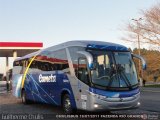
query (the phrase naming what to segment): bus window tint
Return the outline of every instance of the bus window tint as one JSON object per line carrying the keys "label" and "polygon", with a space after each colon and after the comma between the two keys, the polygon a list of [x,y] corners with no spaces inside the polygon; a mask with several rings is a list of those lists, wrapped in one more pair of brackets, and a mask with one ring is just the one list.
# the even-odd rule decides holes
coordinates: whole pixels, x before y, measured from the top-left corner
{"label": "bus window tint", "polygon": [[14,68],[13,66],[14,71],[13,69],[13,74],[23,74],[25,70],[26,66],[26,61],[28,60],[21,60],[19,61],[15,61],[13,64]]}
{"label": "bus window tint", "polygon": [[69,68],[66,52],[64,48],[63,50],[53,51],[55,52],[51,51],[47,51],[46,53],[41,53],[43,54],[38,55],[32,63],[30,67],[30,70],[28,71],[32,72],[35,71],[33,72],[46,71],[51,71],[62,70],[64,72],[69,73]]}
{"label": "bus window tint", "polygon": [[92,78],[92,82],[99,85],[104,86],[108,86],[110,79],[111,67],[111,63],[113,63],[112,58],[109,53],[100,54],[100,56],[98,53],[94,52],[94,60],[96,63],[96,69],[92,70],[91,72]]}
{"label": "bus window tint", "polygon": [[78,79],[78,58],[83,57],[82,55],[78,54],[77,55],[77,51],[82,51],[86,50],[82,47],[76,47],[78,46],[74,47],[69,47],[69,51],[72,62],[75,74],[77,77]]}
{"label": "bus window tint", "polygon": [[[117,66],[118,65],[120,65],[121,68],[123,68],[123,72],[120,73],[125,77],[126,77],[127,81],[129,81],[131,85],[133,85],[138,84],[136,70],[130,54],[131,53],[121,52],[115,52],[114,54]],[[125,84],[122,84],[122,88],[124,85]]]}
{"label": "bus window tint", "polygon": [[87,68],[87,60],[84,58],[79,58],[78,63],[79,63],[78,66],[78,79],[87,84],[88,84],[89,76]]}

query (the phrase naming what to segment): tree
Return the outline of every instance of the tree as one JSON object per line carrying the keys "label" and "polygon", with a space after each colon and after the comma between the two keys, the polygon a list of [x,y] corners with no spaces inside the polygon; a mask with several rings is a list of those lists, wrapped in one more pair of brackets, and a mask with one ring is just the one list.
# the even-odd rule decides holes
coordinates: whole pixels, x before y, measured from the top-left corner
{"label": "tree", "polygon": [[125,30],[128,31],[128,36],[126,37],[121,38],[126,41],[133,42],[137,41],[138,38],[136,37],[139,36],[140,38],[140,43],[146,43],[150,45],[155,48],[155,47],[159,49],[157,50],[160,50],[160,3],[156,4],[158,5],[155,5],[149,9],[147,10],[143,10],[141,11],[142,15],[142,19],[139,19],[135,22],[132,21],[131,23],[127,24],[127,26]]}
{"label": "tree", "polygon": [[[149,50],[142,48],[144,49],[140,49],[141,53],[141,54],[146,61],[147,65],[147,70],[143,71],[143,72],[143,76],[141,76],[142,74],[138,73],[140,74],[138,74],[139,76],[144,77],[142,78],[148,81],[152,81],[156,78],[154,77],[157,77],[157,81],[160,81],[160,62],[156,60],[158,59],[155,58],[159,58],[160,60],[160,52],[155,50]],[[136,64],[137,71],[139,71],[138,68],[139,68],[138,65],[138,60],[136,59],[134,59],[134,61]],[[133,51],[134,54],[138,54],[138,50],[136,47]]]}
{"label": "tree", "polygon": [[[141,10],[141,13],[142,17],[136,20],[132,21],[131,22],[127,24],[125,29],[127,32],[127,36],[121,39],[129,42],[138,43],[138,40],[142,46],[142,44],[147,44],[153,49],[151,50],[144,50],[134,49],[133,52],[137,54],[141,53],[141,57],[142,56],[146,59],[147,63],[147,69],[143,74],[143,78],[149,80],[153,80],[155,76],[159,76],[160,74],[160,35],[160,3],[159,3],[146,10]],[[137,71],[141,71],[141,67],[140,69],[138,66],[138,61],[136,61],[137,65],[137,69],[139,68],[140,70]],[[160,80],[160,76],[158,79]],[[138,74],[141,75],[141,73]],[[153,50],[158,50],[156,51]]]}

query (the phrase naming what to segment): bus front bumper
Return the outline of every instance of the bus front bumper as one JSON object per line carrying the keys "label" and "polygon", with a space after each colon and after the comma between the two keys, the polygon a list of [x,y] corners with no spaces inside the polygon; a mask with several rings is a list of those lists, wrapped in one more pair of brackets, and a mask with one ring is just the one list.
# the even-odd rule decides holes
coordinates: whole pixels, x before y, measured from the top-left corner
{"label": "bus front bumper", "polygon": [[107,111],[118,110],[133,109],[138,108],[140,105],[140,93],[137,94],[131,97],[119,98],[102,98],[104,99],[97,97],[95,97],[91,96],[91,104],[89,112],[90,111],[100,111],[109,110]]}

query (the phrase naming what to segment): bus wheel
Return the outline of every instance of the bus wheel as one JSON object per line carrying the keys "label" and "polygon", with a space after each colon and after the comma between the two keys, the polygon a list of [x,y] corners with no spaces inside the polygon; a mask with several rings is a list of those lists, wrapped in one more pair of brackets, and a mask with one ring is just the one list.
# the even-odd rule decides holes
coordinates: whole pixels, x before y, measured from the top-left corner
{"label": "bus wheel", "polygon": [[25,90],[22,90],[22,103],[24,104],[28,104],[29,102],[26,98],[26,94]]}
{"label": "bus wheel", "polygon": [[63,97],[63,103],[62,101],[63,110],[65,114],[70,114],[74,111],[72,111],[72,107],[70,98],[68,94],[65,94]]}

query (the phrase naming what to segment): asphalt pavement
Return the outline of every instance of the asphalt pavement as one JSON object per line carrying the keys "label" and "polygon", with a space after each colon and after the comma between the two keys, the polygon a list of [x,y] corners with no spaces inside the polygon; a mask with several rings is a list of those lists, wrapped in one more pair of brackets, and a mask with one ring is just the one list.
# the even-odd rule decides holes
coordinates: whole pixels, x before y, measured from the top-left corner
{"label": "asphalt pavement", "polygon": [[[25,105],[21,103],[21,99],[18,99],[13,96],[11,92],[6,92],[6,90],[5,89],[1,87],[0,90],[0,111],[1,117],[0,119],[4,119],[6,116],[4,115],[17,115],[15,114],[24,115],[33,115],[32,117],[35,119],[35,117],[34,115],[38,115],[39,119],[49,119],[53,118],[56,119],[60,119],[62,116],[62,119],[66,119],[66,116],[63,114],[62,109],[61,107],[39,103],[34,103],[26,105]],[[149,115],[151,119],[160,119],[160,88],[141,88],[141,104],[140,108],[131,110],[129,110],[113,111],[109,113],[108,112],[98,113],[92,113],[84,111],[78,111],[78,114],[77,112],[78,117],[78,119],[81,114],[81,117],[79,118],[83,118],[82,116],[87,115],[89,115],[88,116],[93,114],[96,115],[103,115],[105,116],[101,116],[101,118],[110,119],[110,117],[116,118],[116,115],[120,115],[126,119],[126,115],[137,115],[137,118],[139,114],[142,119],[143,118],[149,118]],[[89,118],[96,119],[98,118],[95,116],[94,115],[95,118],[92,118],[94,116],[91,116]],[[69,118],[71,117],[76,118],[76,115],[72,116],[69,116]],[[134,117],[135,116],[130,117],[133,119]],[[129,117],[131,116],[127,116],[127,118]]]}

